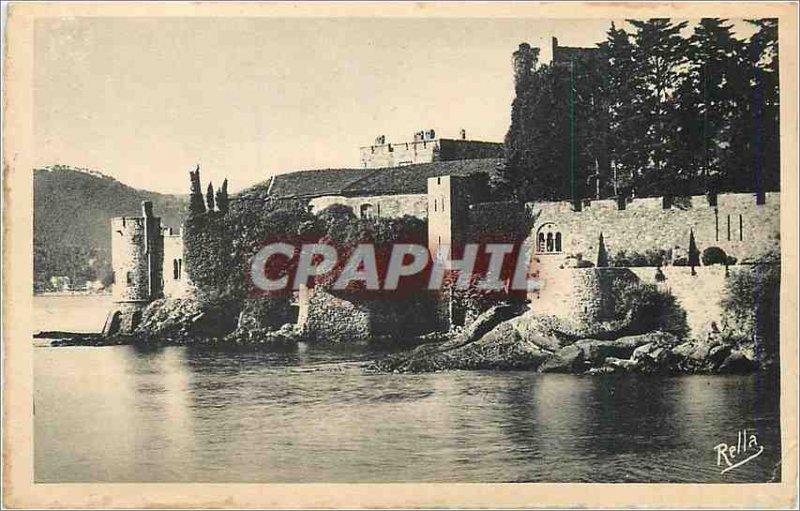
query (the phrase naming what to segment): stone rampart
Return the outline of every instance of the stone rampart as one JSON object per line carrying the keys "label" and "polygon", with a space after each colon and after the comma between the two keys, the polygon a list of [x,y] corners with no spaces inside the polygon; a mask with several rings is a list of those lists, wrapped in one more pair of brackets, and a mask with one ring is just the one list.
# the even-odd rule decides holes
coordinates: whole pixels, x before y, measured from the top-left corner
{"label": "stone rampart", "polygon": [[392,218],[408,215],[423,219],[427,218],[428,214],[427,210],[428,200],[426,194],[403,194],[399,195],[365,196],[360,197],[326,196],[311,199],[309,204],[315,214],[333,204],[341,204],[350,207],[357,216]]}
{"label": "stone rampart", "polygon": [[717,246],[741,261],[756,257],[769,251],[780,251],[780,193],[766,193],[766,203],[758,206],[754,194],[720,194],[716,206],[711,206],[705,195],[675,200],[666,209],[664,198],[638,198],[624,204],[624,209],[614,200],[584,201],[580,211],[574,211],[572,202],[550,202],[529,204],[536,216],[536,222],[531,233],[533,240],[537,240],[539,234],[549,233],[560,234],[560,243],[553,246],[553,250],[541,249],[537,250],[542,256],[582,254],[585,260],[596,262],[598,236],[602,233],[608,254],[612,256],[620,251],[644,253],[649,250],[688,250],[690,231],[694,231],[695,241],[700,251],[708,247]]}

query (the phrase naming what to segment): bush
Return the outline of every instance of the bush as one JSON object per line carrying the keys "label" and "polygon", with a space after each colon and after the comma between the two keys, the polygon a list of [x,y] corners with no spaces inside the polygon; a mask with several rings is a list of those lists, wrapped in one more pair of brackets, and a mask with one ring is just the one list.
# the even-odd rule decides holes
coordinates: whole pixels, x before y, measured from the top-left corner
{"label": "bush", "polygon": [[686,318],[686,313],[680,306],[675,298],[671,293],[662,291],[655,285],[638,282],[620,282],[614,291],[614,295],[617,299],[615,306],[615,316],[629,320],[629,329],[631,333],[643,333],[658,330],[671,333],[682,338],[688,334],[689,330]]}
{"label": "bush", "polygon": [[463,311],[464,317],[464,324],[468,325],[484,312],[497,305],[504,304],[513,304],[520,305],[524,304],[527,298],[525,294],[517,292],[507,292],[503,290],[485,290],[478,287],[479,280],[484,276],[476,274],[471,275],[469,285],[463,289],[455,285],[458,275],[451,273],[446,273],[443,285],[443,294],[447,296],[448,292],[452,299],[452,304],[454,309]]}
{"label": "bush", "polygon": [[186,220],[184,237],[186,266],[188,274],[198,293],[198,298],[204,302],[241,301],[250,294],[249,261],[262,246],[272,240],[288,241],[306,239],[314,242],[323,234],[319,220],[307,210],[303,203],[292,201],[264,200],[240,200],[232,203],[227,214],[217,211],[210,211],[192,215]]}
{"label": "bush", "polygon": [[629,254],[623,250],[616,253],[611,260],[611,266],[618,267],[637,267],[664,266],[671,257],[671,251],[666,251],[661,249],[657,250],[651,249],[642,254],[634,251]]}
{"label": "bush", "polygon": [[703,250],[701,259],[704,266],[709,266],[717,264],[726,264],[728,258],[725,252],[721,248],[714,246],[707,248]]}
{"label": "bush", "polygon": [[[408,215],[398,218],[358,218],[341,209],[333,213],[329,210],[339,205],[334,204],[321,212],[320,217],[325,223],[325,234],[319,242],[337,247],[338,261],[333,270],[316,278],[314,284],[330,290],[340,275],[345,265],[358,245],[365,243],[372,243],[375,251],[379,283],[385,275],[393,245],[397,243],[407,243],[421,245],[427,245],[427,221]],[[419,289],[422,284],[422,273],[415,276],[403,277],[401,291]],[[363,282],[351,282],[345,290],[355,292],[363,292]]]}
{"label": "bush", "polygon": [[780,292],[781,266],[774,264],[760,264],[747,269],[733,272],[726,282],[723,298],[720,303],[723,309],[723,328],[729,336],[755,342],[763,355],[777,359],[779,354]]}

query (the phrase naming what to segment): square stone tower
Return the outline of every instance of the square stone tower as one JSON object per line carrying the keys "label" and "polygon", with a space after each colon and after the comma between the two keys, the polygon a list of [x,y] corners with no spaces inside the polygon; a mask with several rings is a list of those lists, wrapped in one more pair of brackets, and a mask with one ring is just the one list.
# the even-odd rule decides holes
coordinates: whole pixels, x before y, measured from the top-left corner
{"label": "square stone tower", "polygon": [[428,247],[432,257],[436,256],[439,247],[459,247],[464,244],[468,225],[468,210],[470,198],[468,177],[446,175],[428,178],[427,183],[428,217]]}

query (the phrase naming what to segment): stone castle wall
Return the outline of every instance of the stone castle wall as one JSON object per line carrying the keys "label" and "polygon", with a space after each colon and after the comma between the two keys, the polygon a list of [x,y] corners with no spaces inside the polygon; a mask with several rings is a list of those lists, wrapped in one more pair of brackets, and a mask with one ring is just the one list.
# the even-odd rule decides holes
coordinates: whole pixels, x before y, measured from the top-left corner
{"label": "stone castle wall", "polygon": [[139,324],[144,310],[149,303],[163,296],[163,276],[164,240],[161,229],[160,218],[152,216],[151,203],[143,203],[143,217],[125,217],[113,218],[111,222],[112,250],[112,263],[114,274],[114,281],[112,294],[114,305],[107,318],[103,331],[105,335],[131,334]]}
{"label": "stone castle wall", "polygon": [[172,233],[168,232],[163,234],[164,253],[162,270],[164,279],[163,292],[165,297],[170,298],[181,298],[187,296],[190,292],[191,288],[184,262],[182,233]]}
{"label": "stone castle wall", "polygon": [[428,246],[431,254],[435,254],[440,246],[453,246],[465,241],[463,236],[467,233],[469,200],[468,177],[449,176],[429,177],[427,182],[428,240]]}
{"label": "stone castle wall", "polygon": [[[687,312],[687,321],[692,337],[702,337],[713,320],[721,328],[723,310],[720,303],[727,280],[724,266],[715,265],[696,268],[696,275],[691,275],[691,268],[685,267],[665,267],[661,269],[666,281],[659,283],[655,280],[655,268],[630,268],[645,283],[655,284],[660,288],[671,293],[677,300],[678,304]],[[730,266],[729,276],[741,271],[750,271],[750,266]]]}
{"label": "stone castle wall", "polygon": [[412,142],[366,146],[360,148],[360,160],[362,168],[384,168],[431,162],[489,158],[499,158],[503,156],[503,143],[469,140],[440,138],[440,139],[416,140]]}
{"label": "stone castle wall", "polygon": [[609,256],[622,251],[643,253],[650,250],[688,249],[690,230],[694,230],[695,240],[700,251],[708,247],[717,246],[742,261],[780,248],[780,193],[766,193],[766,204],[757,205],[753,194],[719,194],[717,207],[709,206],[706,196],[694,196],[685,201],[676,200],[670,208],[664,210],[662,198],[637,198],[626,204],[625,210],[619,210],[616,200],[602,200],[585,202],[581,211],[573,211],[571,202],[533,203],[529,205],[538,216],[531,234],[534,241],[540,229],[560,233],[562,237],[560,256],[582,254],[584,259],[595,262],[598,238],[602,231]]}
{"label": "stone castle wall", "polygon": [[395,144],[385,144],[362,147],[360,149],[360,160],[362,168],[383,168],[438,161],[439,157],[439,140],[423,140],[421,141],[407,142]]}
{"label": "stone castle wall", "polygon": [[[703,337],[712,321],[721,327],[723,310],[720,304],[727,279],[724,266],[696,267],[696,275],[692,275],[691,268],[668,266],[660,268],[666,280],[656,282],[656,267],[620,268],[540,268],[542,289],[529,295],[532,309],[538,314],[544,314],[573,319],[581,326],[610,319],[613,312],[614,298],[611,292],[616,282],[639,282],[656,285],[659,289],[672,294],[686,314],[691,337]],[[750,266],[730,266],[729,275],[750,270]]]}
{"label": "stone castle wall", "polygon": [[629,268],[590,268],[588,269],[578,269],[571,271],[571,295],[568,305],[571,317],[579,324],[587,326],[601,322],[615,320],[614,308],[618,298],[613,291],[623,285],[636,283],[639,279]]}
{"label": "stone castle wall", "polygon": [[428,203],[427,194],[403,194],[400,195],[366,196],[360,197],[326,196],[311,199],[309,203],[312,207],[312,211],[316,213],[333,204],[340,204],[351,207],[356,216],[361,216],[362,206],[367,216],[388,218],[401,217],[405,215],[410,215],[423,219],[428,216],[427,207]]}

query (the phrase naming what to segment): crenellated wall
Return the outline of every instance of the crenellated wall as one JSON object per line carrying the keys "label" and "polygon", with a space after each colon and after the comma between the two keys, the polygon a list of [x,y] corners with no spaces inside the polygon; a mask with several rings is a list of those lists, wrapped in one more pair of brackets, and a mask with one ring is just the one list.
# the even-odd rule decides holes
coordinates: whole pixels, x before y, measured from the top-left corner
{"label": "crenellated wall", "polygon": [[500,158],[503,154],[503,143],[460,139],[434,138],[432,139],[418,139],[412,142],[408,142],[370,145],[360,148],[360,160],[362,168],[384,168],[431,162],[491,158]]}
{"label": "crenellated wall", "polygon": [[584,202],[581,211],[574,211],[571,202],[533,203],[529,205],[537,216],[531,237],[536,241],[538,232],[561,233],[561,250],[554,254],[542,253],[542,257],[582,254],[584,259],[596,262],[598,236],[602,233],[609,256],[621,251],[643,253],[648,250],[671,249],[688,250],[690,230],[694,231],[696,243],[699,250],[713,246],[721,247],[727,254],[737,257],[740,262],[772,250],[778,251],[780,247],[780,193],[766,193],[766,203],[758,206],[753,194],[719,194],[716,207],[710,206],[705,196],[695,196],[682,201],[677,200],[666,210],[662,198],[637,198],[627,203],[624,210],[620,210],[615,200],[603,200]]}
{"label": "crenellated wall", "polygon": [[385,144],[360,147],[360,159],[362,168],[386,168],[421,163],[427,163],[439,160],[439,140],[425,140],[421,141],[407,142],[393,144]]}

